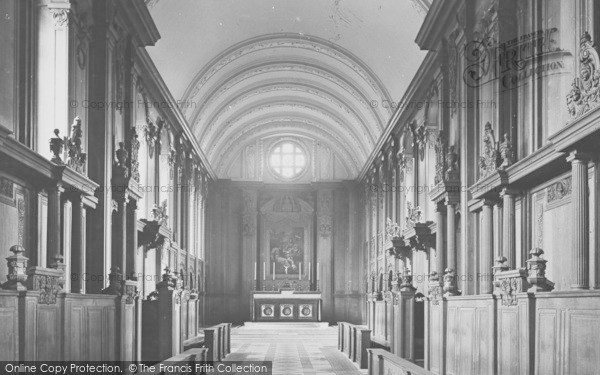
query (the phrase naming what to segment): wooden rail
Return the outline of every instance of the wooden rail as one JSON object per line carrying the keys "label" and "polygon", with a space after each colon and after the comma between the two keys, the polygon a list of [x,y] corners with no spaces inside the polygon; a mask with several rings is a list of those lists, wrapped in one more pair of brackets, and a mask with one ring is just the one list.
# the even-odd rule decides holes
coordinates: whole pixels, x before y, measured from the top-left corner
{"label": "wooden rail", "polygon": [[389,374],[406,375],[432,375],[432,373],[419,366],[388,351],[381,349],[367,349],[368,355],[368,375],[385,375]]}

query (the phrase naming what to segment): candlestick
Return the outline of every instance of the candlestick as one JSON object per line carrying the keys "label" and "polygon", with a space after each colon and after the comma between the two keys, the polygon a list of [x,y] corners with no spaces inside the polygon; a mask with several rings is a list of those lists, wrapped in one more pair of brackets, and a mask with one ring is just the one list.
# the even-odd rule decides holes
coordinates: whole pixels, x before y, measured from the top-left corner
{"label": "candlestick", "polygon": [[299,266],[299,280],[302,280],[302,264],[300,261]]}
{"label": "candlestick", "polygon": [[319,279],[320,273],[320,265],[318,261],[317,263],[317,277],[316,275],[317,282],[318,282],[320,278]]}
{"label": "candlestick", "polygon": [[273,282],[275,279],[275,262],[273,262],[273,269],[272,273],[273,277]]}
{"label": "candlestick", "polygon": [[257,278],[257,262],[254,262],[254,279],[256,282]]}
{"label": "candlestick", "polygon": [[263,281],[267,280],[266,279],[266,264],[267,263],[263,262]]}

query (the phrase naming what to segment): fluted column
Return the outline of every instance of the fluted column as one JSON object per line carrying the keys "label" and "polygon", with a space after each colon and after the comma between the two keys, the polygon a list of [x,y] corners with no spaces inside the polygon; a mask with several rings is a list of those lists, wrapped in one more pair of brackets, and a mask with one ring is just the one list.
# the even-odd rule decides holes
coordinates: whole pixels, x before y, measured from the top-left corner
{"label": "fluted column", "polygon": [[493,210],[493,232],[495,233],[494,240],[494,258],[502,256],[503,252],[503,238],[502,233],[503,221],[503,217],[502,200],[495,203]]}
{"label": "fluted column", "polygon": [[138,266],[138,258],[137,253],[138,249],[137,222],[137,201],[132,198],[126,206],[128,209],[126,215],[128,216],[127,223],[128,229],[125,235],[127,239],[126,254],[127,252],[126,258],[127,268],[124,274],[128,280],[137,280],[137,276],[139,271]]}
{"label": "fluted column", "polygon": [[118,267],[122,275],[126,274],[127,266],[127,259],[126,255],[127,243],[127,197],[119,197],[116,199],[117,203],[117,221],[116,226],[117,230],[113,234],[116,240],[112,243],[116,245],[112,252],[113,261],[112,259],[113,267]]}
{"label": "fluted column", "polygon": [[503,200],[503,255],[507,260],[507,266],[511,269],[516,269],[516,228],[515,205],[515,192],[505,188],[502,191],[500,195]]}
{"label": "fluted column", "polygon": [[447,241],[446,239],[447,247],[447,264],[446,268],[450,269],[456,272],[457,263],[456,260],[456,239],[455,241],[456,226],[455,221],[456,207],[455,203],[447,202],[446,205],[447,234]]}
{"label": "fluted column", "polygon": [[571,163],[572,169],[572,219],[573,225],[571,262],[572,260],[572,289],[589,289],[589,208],[588,185],[588,163],[590,159],[589,155],[574,151],[568,156],[567,161]]}
{"label": "fluted column", "polygon": [[444,212],[443,206],[437,203],[436,208],[436,271],[439,275],[443,274],[445,268],[446,258],[445,250],[446,234],[446,216]]}
{"label": "fluted column", "polygon": [[56,258],[61,254],[61,196],[65,189],[60,185],[53,187],[48,190],[47,237],[47,260],[46,264],[50,265],[54,263]]}
{"label": "fluted column", "polygon": [[78,293],[85,294],[86,290],[85,282],[86,262],[86,231],[85,210],[82,198],[79,194],[73,200],[72,212],[73,216],[72,221],[72,235],[71,276],[72,283],[71,287],[72,293]]}
{"label": "fluted column", "polygon": [[482,216],[481,244],[480,261],[480,271],[479,275],[480,289],[480,294],[487,294],[492,292],[492,278],[491,276],[493,264],[494,236],[493,229],[493,209],[492,202],[484,201],[481,214]]}

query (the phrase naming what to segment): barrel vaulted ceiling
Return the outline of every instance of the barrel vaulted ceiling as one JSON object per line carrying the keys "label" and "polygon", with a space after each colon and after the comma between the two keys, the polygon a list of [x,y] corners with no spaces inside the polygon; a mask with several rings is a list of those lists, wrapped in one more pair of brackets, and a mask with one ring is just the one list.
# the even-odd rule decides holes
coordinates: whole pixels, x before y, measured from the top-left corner
{"label": "barrel vaulted ceiling", "polygon": [[413,42],[423,17],[422,12],[428,1],[386,0],[250,0],[153,0],[149,7],[162,36],[157,45],[148,50],[174,96],[181,99],[181,108],[209,161],[219,177],[225,177],[228,168],[244,147],[261,139],[278,135],[314,139],[332,149],[352,177],[357,175],[371,152],[393,113],[392,103],[400,99],[424,55]]}

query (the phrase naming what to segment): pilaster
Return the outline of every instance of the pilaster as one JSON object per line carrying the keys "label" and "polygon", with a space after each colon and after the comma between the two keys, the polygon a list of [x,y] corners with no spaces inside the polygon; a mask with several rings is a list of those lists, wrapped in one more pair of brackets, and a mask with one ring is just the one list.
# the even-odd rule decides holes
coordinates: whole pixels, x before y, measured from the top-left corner
{"label": "pilaster", "polygon": [[587,154],[576,151],[572,151],[567,158],[567,161],[571,163],[572,171],[572,221],[573,225],[571,258],[572,266],[572,289],[589,289],[589,207],[588,184],[588,162],[592,158]]}

